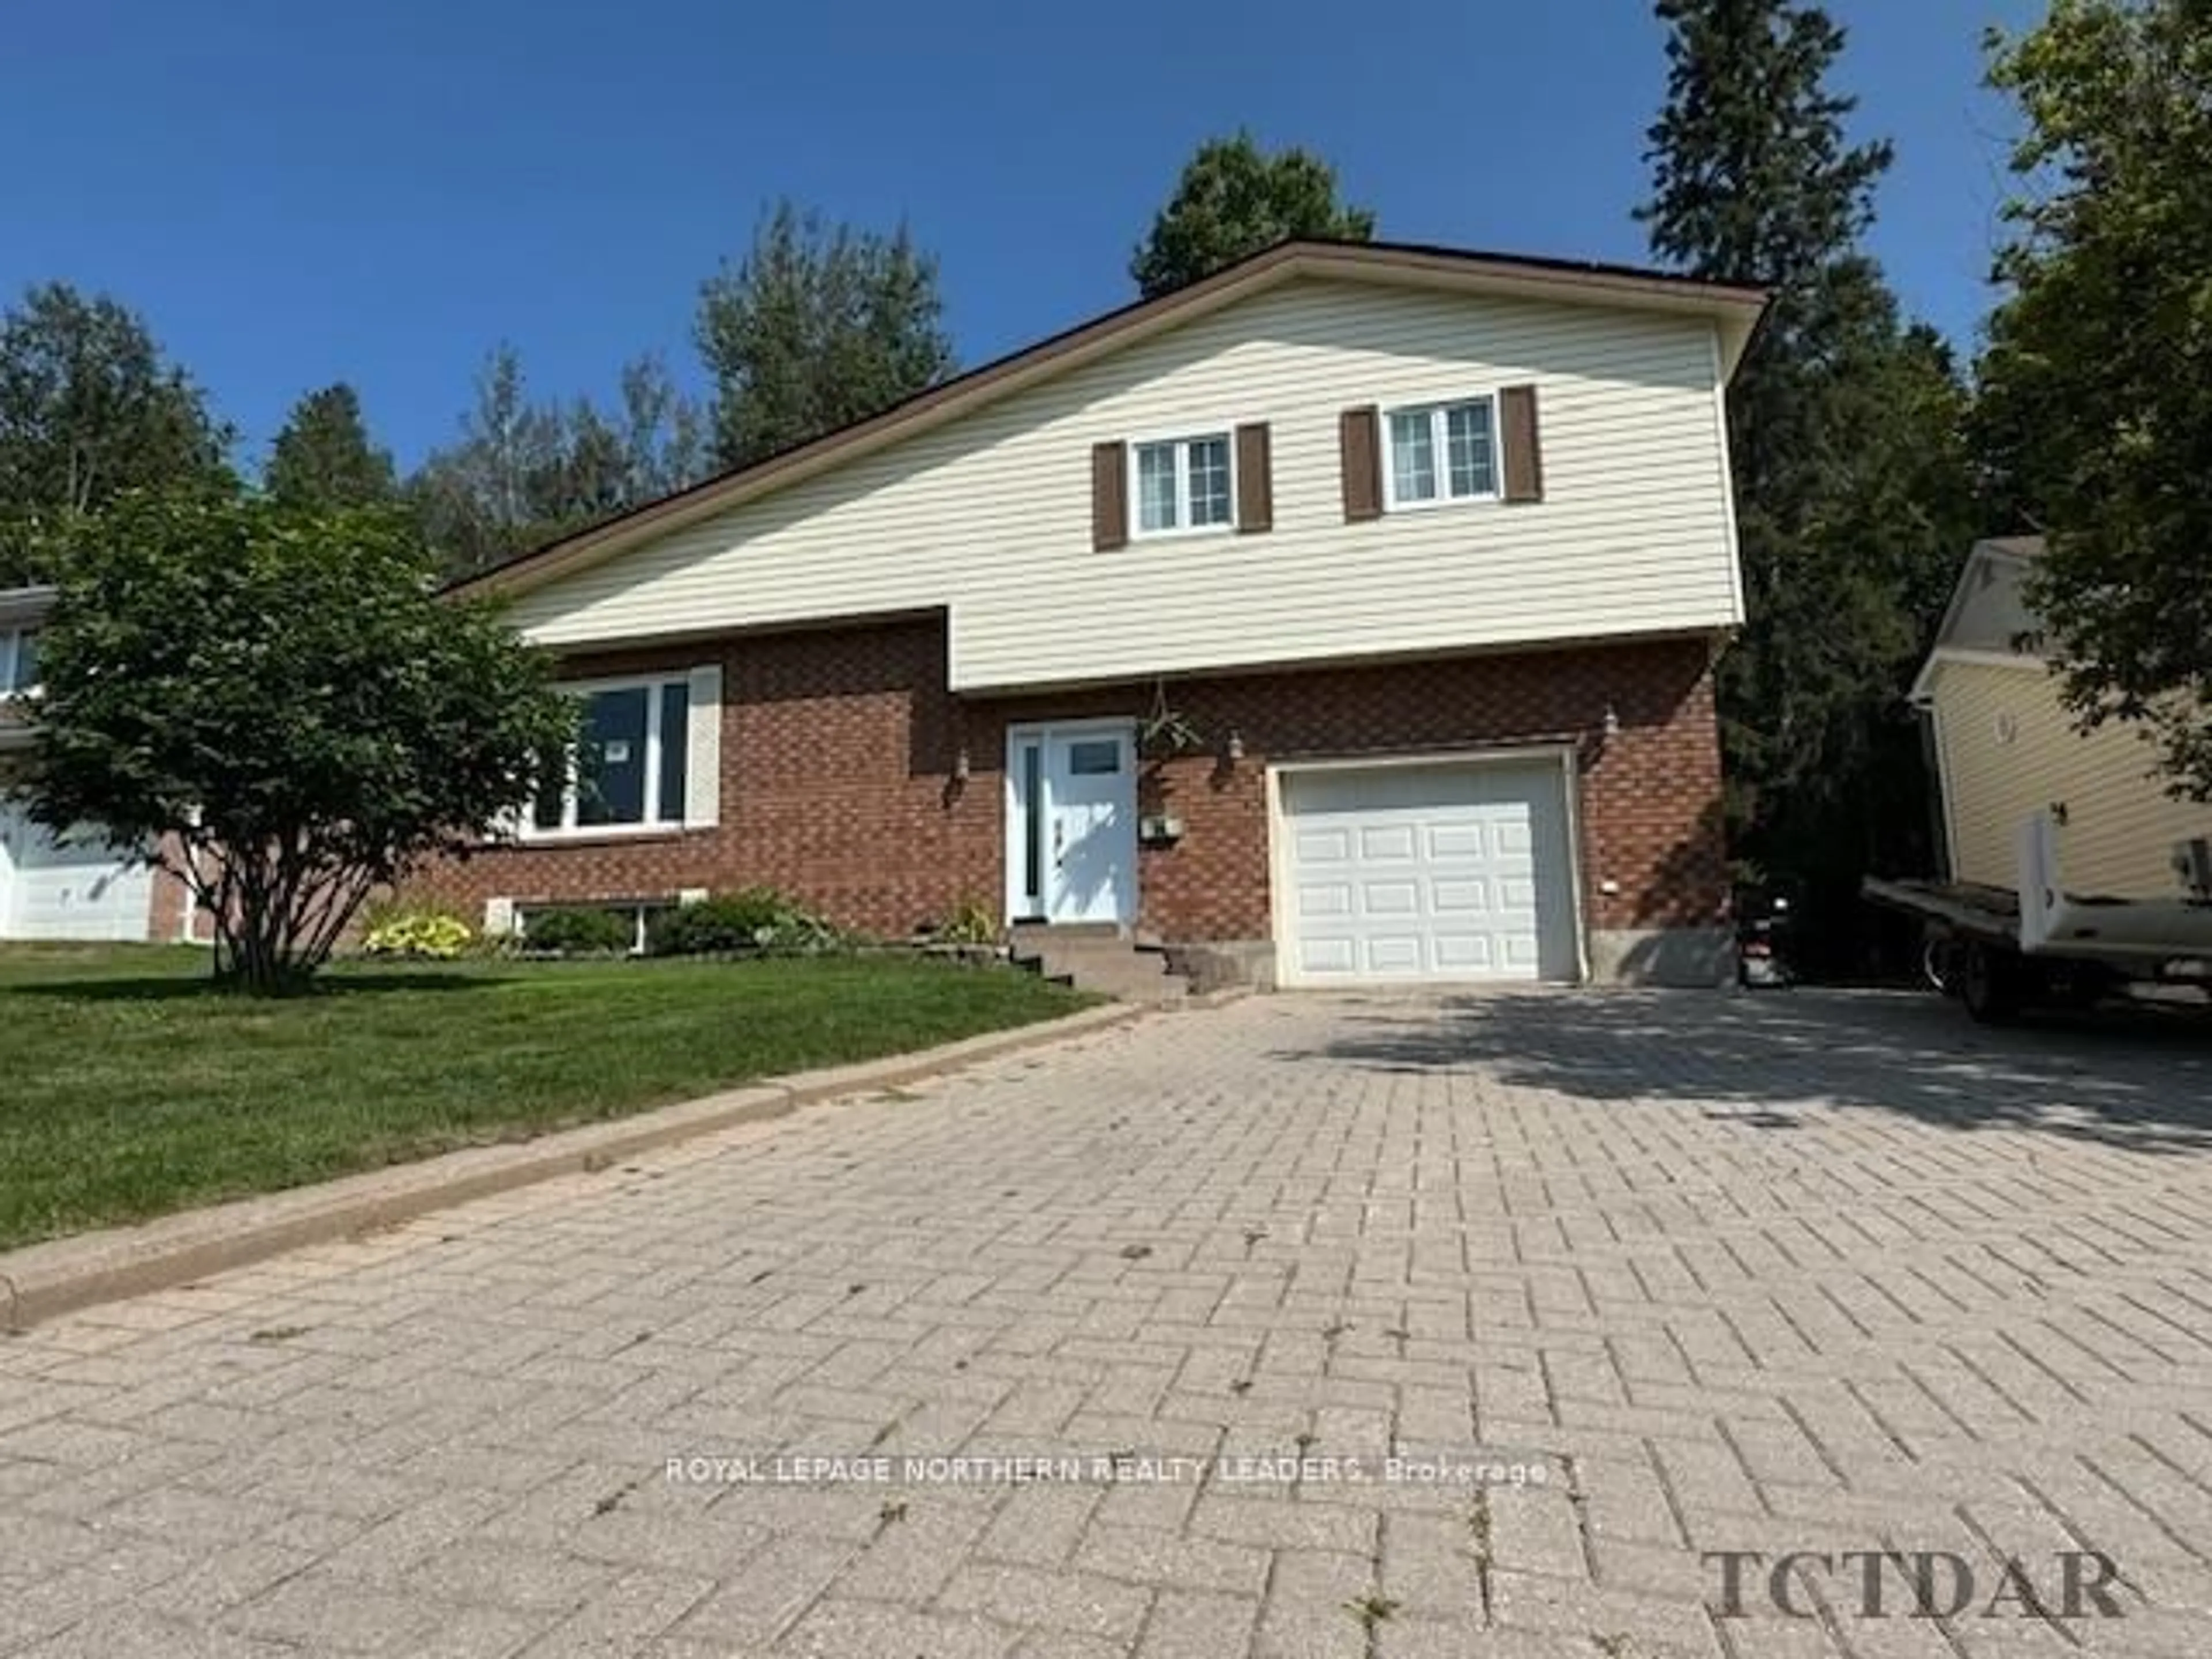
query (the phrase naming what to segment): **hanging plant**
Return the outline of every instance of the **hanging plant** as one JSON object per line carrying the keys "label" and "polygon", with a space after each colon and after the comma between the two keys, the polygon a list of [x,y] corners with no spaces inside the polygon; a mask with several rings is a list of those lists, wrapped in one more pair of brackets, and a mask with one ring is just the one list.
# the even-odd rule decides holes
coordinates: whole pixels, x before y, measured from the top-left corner
{"label": "hanging plant", "polygon": [[1150,757],[1164,758],[1196,752],[1206,746],[1204,735],[1187,716],[1168,706],[1164,681],[1156,681],[1152,710],[1139,726],[1139,743],[1141,752]]}
{"label": "hanging plant", "polygon": [[1194,724],[1180,713],[1170,711],[1146,721],[1140,729],[1140,742],[1146,754],[1165,757],[1196,752],[1206,745],[1203,735]]}

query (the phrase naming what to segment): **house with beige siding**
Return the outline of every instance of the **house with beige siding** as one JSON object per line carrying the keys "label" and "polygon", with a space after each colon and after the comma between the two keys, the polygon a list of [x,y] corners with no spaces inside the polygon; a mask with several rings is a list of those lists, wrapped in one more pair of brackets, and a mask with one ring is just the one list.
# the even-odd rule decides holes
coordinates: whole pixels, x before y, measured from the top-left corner
{"label": "house with beige siding", "polygon": [[2172,860],[2177,844],[2212,833],[2212,805],[2174,799],[2159,772],[2157,752],[2138,728],[2113,723],[2084,734],[2063,706],[2050,661],[2039,644],[2042,628],[2025,594],[2026,577],[2044,547],[2039,538],[1984,540],[1972,549],[1911,697],[1928,720],[1938,769],[1950,878],[1956,882],[2011,890],[2020,882],[2021,825],[2049,809],[2056,823],[2059,873],[2065,892],[2086,897],[2163,899],[2179,892]]}
{"label": "house with beige siding", "polygon": [[847,925],[899,935],[971,902],[1006,922],[1116,928],[1218,953],[1265,981],[1299,985],[1717,976],[1729,940],[1711,663],[1743,616],[1725,428],[1725,388],[1764,307],[1758,291],[1632,269],[1429,248],[1284,244],[1182,290],[1087,322],[847,429],[670,497],[471,579],[461,592],[501,597],[522,634],[556,653],[583,708],[586,738],[567,781],[530,805],[515,835],[428,878],[428,891],[504,927],[552,905],[653,906],[752,882],[778,885]]}

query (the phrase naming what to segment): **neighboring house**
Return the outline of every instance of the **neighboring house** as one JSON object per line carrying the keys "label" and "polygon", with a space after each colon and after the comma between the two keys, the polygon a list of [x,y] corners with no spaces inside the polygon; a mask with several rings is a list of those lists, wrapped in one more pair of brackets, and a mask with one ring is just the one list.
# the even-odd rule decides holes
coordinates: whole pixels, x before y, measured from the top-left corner
{"label": "neighboring house", "polygon": [[165,873],[119,853],[98,836],[81,834],[58,837],[32,822],[21,801],[9,799],[9,774],[31,746],[37,702],[39,625],[52,604],[52,588],[0,589],[0,940],[143,940],[180,938],[190,912],[182,884]]}
{"label": "neighboring house", "polygon": [[559,653],[587,714],[577,783],[535,804],[516,841],[431,874],[424,890],[502,927],[535,907],[589,902],[646,907],[753,882],[783,887],[843,923],[898,936],[971,900],[1006,920],[1119,925],[1219,949],[1261,980],[1301,985],[1473,980],[1716,979],[1727,958],[1727,887],[1711,662],[1742,616],[1723,407],[1724,387],[1763,309],[1759,292],[1638,270],[1413,247],[1293,243],[1047,340],[823,439],[664,500],[471,580],[459,591],[504,598],[520,631]]}
{"label": "neighboring house", "polygon": [[1929,719],[1939,774],[1948,871],[1951,880],[2012,890],[2020,881],[2021,824],[2047,808],[2057,808],[2059,866],[2066,890],[2084,896],[2164,897],[2178,891],[2171,859],[2177,842],[2212,834],[2212,806],[2173,799],[2157,772],[2157,752],[2137,728],[2112,722],[2085,735],[2060,702],[2058,684],[2039,643],[2042,625],[2026,601],[2024,580],[2044,545],[2039,538],[1984,540],[1972,549],[1911,698]]}

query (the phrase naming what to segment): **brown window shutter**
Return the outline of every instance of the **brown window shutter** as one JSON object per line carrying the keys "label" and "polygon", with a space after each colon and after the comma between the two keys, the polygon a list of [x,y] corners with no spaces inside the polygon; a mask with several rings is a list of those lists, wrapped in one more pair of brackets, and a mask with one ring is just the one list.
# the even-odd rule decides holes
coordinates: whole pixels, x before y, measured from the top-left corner
{"label": "brown window shutter", "polygon": [[1382,509],[1379,410],[1372,404],[1343,410],[1340,426],[1344,513],[1346,522],[1359,522],[1380,518]]}
{"label": "brown window shutter", "polygon": [[1504,387],[1499,394],[1504,501],[1510,503],[1540,502],[1544,492],[1536,386],[1524,384]]}
{"label": "brown window shutter", "polygon": [[1126,447],[1121,441],[1095,444],[1092,457],[1092,489],[1093,544],[1096,550],[1114,550],[1127,545],[1128,530]]}
{"label": "brown window shutter", "polygon": [[1269,532],[1272,528],[1272,487],[1270,428],[1265,422],[1240,425],[1236,430],[1237,507],[1237,530],[1245,533]]}

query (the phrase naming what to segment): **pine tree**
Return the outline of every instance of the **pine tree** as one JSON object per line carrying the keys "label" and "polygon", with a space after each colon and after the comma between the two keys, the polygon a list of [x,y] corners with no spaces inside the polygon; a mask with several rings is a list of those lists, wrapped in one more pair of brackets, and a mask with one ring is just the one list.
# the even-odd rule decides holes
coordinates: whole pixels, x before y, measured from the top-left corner
{"label": "pine tree", "polygon": [[1821,8],[1790,0],[1658,0],[1670,64],[1665,106],[1650,132],[1654,194],[1640,212],[1656,256],[1694,274],[1764,284],[1771,307],[1729,392],[1729,425],[1747,619],[1717,673],[1734,842],[1747,876],[1801,890],[1814,917],[1810,934],[1847,949],[1858,929],[1856,884],[1870,867],[1924,871],[1934,856],[1917,731],[1900,699],[1977,519],[1965,445],[1966,393],[1948,351],[1929,331],[1910,327],[1860,239],[1874,218],[1874,190],[1893,159],[1887,142],[1849,143],[1844,126],[1855,102],[1829,85],[1845,35]]}
{"label": "pine tree", "polygon": [[378,506],[392,502],[398,493],[396,472],[390,453],[374,447],[367,429],[358,395],[351,386],[342,381],[307,394],[295,405],[274,443],[264,481],[269,495],[281,504],[325,511]]}

